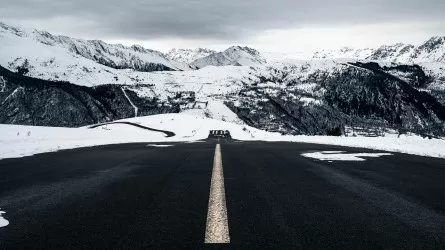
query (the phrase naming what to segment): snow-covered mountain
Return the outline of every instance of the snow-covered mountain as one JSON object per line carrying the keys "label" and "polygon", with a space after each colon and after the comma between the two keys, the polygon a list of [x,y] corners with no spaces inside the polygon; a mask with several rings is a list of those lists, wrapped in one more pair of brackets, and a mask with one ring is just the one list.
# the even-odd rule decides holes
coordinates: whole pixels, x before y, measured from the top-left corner
{"label": "snow-covered mountain", "polygon": [[438,62],[445,63],[445,37],[440,37],[436,36],[438,37],[433,37],[422,44],[418,46],[400,43],[390,46],[382,46],[375,51],[368,59],[373,60],[389,61],[399,63],[409,63],[432,62]]}
{"label": "snow-covered mountain", "polygon": [[373,54],[374,50],[375,49],[364,48],[366,49],[356,49],[349,47],[344,47],[338,50],[323,50],[315,52],[312,58],[315,59],[323,59],[342,58],[364,59],[369,57]]}
{"label": "snow-covered mountain", "polygon": [[317,59],[349,58],[353,59],[377,61],[383,61],[408,64],[409,63],[445,63],[445,37],[436,36],[431,38],[425,42],[418,46],[416,46],[409,44],[399,43],[391,45],[383,45],[376,49],[367,48],[363,49],[356,49],[348,47],[345,47],[338,50],[323,50],[315,52],[312,58]]}
{"label": "snow-covered mountain", "polygon": [[202,48],[199,48],[195,49],[173,49],[166,53],[165,56],[170,59],[179,62],[186,64],[190,64],[197,60],[197,59],[206,57],[217,52],[213,50]]}
{"label": "snow-covered mountain", "polygon": [[312,51],[282,52],[265,52],[261,51],[261,53],[262,57],[266,60],[268,64],[272,64],[277,62],[289,60],[309,60],[313,58],[314,52]]}
{"label": "snow-covered mountain", "polygon": [[[127,47],[99,42],[57,37],[39,31],[29,31],[4,25],[0,27],[0,122],[5,124],[67,126],[67,128],[144,115],[185,112],[223,120],[240,121],[243,123],[261,129],[289,134],[325,135],[337,134],[349,126],[377,130],[384,128],[413,132],[420,134],[445,136],[445,64],[440,62],[419,63],[417,66],[385,61],[369,62],[367,59],[362,62],[353,59],[287,60],[268,64],[258,51],[246,47],[236,47],[198,59],[193,62],[200,70],[171,71],[175,65],[159,52],[147,50],[140,47]],[[126,69],[109,63],[108,58],[114,63],[134,56],[160,55],[157,58],[164,63],[150,61],[160,72],[150,72],[133,66]],[[422,47],[422,53],[418,53],[417,58],[426,58],[425,60],[440,61],[441,40],[434,40]],[[341,50],[344,56],[332,55],[336,57],[367,57],[377,55],[375,50],[370,56],[364,55],[370,51],[364,50],[359,53],[350,49]],[[378,54],[382,57],[396,47],[387,48]],[[403,46],[397,47],[397,51],[401,51]]]}
{"label": "snow-covered mountain", "polygon": [[262,64],[266,64],[266,61],[257,50],[247,47],[233,46],[222,52],[214,53],[206,57],[195,60],[191,65],[195,66],[198,68],[203,68],[207,66],[225,66],[229,65],[236,66],[245,66]]}
{"label": "snow-covered mountain", "polygon": [[[25,29],[18,27],[10,26],[0,22],[0,49],[2,63],[8,63],[16,64],[17,60],[23,60],[28,59],[29,62],[37,62],[42,63],[54,61],[50,58],[71,57],[70,61],[76,61],[75,57],[80,56],[106,66],[117,69],[132,69],[145,72],[158,71],[181,70],[190,70],[191,68],[186,64],[171,60],[165,57],[161,52],[153,50],[146,49],[138,45],[134,45],[130,47],[118,44],[114,45],[98,40],[87,40],[77,39],[65,36],[56,36],[44,31],[40,31],[33,29]],[[19,52],[26,48],[26,54]]]}

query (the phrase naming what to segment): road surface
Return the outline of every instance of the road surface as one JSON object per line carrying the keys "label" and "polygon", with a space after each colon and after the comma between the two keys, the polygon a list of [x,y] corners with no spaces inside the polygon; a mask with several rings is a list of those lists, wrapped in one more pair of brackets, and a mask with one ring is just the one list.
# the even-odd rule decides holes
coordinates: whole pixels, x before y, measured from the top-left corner
{"label": "road surface", "polygon": [[186,248],[195,249],[216,247],[247,249],[245,248],[312,249],[345,248],[349,249],[378,248],[445,249],[445,160],[396,153],[360,161],[322,161],[301,156],[305,153],[317,151],[345,151],[349,153],[376,153],[369,150],[334,146],[293,143],[242,142],[221,139],[219,154],[216,140],[193,143],[125,144],[68,150],[15,159],[0,160],[0,212],[9,225],[0,228],[0,249],[93,249]]}

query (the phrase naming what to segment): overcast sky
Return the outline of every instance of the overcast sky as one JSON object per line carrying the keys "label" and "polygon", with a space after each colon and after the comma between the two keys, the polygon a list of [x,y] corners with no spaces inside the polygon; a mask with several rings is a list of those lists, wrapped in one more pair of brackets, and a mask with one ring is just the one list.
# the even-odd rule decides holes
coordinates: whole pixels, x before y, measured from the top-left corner
{"label": "overcast sky", "polygon": [[288,52],[336,48],[343,46],[364,47],[373,47],[383,44],[402,42],[417,44],[435,35],[445,35],[445,0],[0,0],[0,21],[13,25],[18,25],[86,39],[99,39],[111,42],[118,42],[130,45],[136,43],[149,48],[165,51],[173,47],[186,48],[204,47],[222,49],[230,45],[248,45],[264,51],[279,52]]}

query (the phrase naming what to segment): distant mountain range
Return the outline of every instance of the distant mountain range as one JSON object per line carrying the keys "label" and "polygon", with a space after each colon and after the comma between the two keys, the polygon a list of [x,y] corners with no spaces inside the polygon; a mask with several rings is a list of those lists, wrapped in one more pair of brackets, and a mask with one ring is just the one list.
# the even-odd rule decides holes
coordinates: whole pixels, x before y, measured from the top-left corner
{"label": "distant mountain range", "polygon": [[418,46],[407,44],[399,43],[392,45],[384,45],[376,49],[355,49],[346,47],[338,50],[325,50],[316,52],[312,58],[315,59],[341,58],[364,59],[374,61],[385,61],[397,63],[411,63],[436,62],[445,63],[445,37],[439,37],[437,36],[430,39]]}
{"label": "distant mountain range", "polygon": [[[265,64],[286,59],[327,59],[346,58],[360,60],[382,61],[400,63],[445,62],[445,37],[433,37],[422,44],[418,46],[400,43],[392,45],[385,45],[375,49],[370,48],[358,49],[347,47],[336,50],[319,50],[312,55],[303,52],[290,54],[282,53],[262,53],[252,48],[237,46],[233,46],[221,52],[203,48],[193,49],[173,49],[164,54],[159,51],[144,48],[138,45],[128,46],[117,44],[108,44],[99,40],[86,40],[54,35],[47,32],[11,26],[0,22],[0,50],[1,54],[0,63],[4,65],[11,65],[16,67],[26,59],[31,63],[35,61],[42,63],[51,63],[50,57],[60,59],[60,54],[64,54],[64,57],[74,57],[79,56],[93,61],[105,66],[117,69],[132,69],[143,72],[162,71],[179,71],[199,69],[208,66],[244,66]],[[66,58],[70,61],[77,60]]]}
{"label": "distant mountain range", "polygon": [[169,51],[165,56],[169,59],[188,64],[193,68],[199,69],[208,66],[245,66],[263,64],[267,63],[259,51],[248,47],[233,46],[221,52],[217,52],[212,50],[199,48],[197,49],[173,49]]}
{"label": "distant mountain range", "polygon": [[[68,54],[72,57],[80,56],[106,66],[117,69],[132,69],[143,72],[162,71],[191,70],[187,64],[182,63],[166,58],[164,54],[158,51],[146,49],[141,46],[135,45],[130,47],[118,44],[112,45],[99,40],[89,40],[77,39],[65,36],[56,36],[44,31],[33,30],[29,30],[4,24],[0,22],[0,45],[2,64],[8,59],[14,61],[20,54],[24,58],[29,57],[30,61],[46,58],[57,57],[61,54]],[[25,49],[25,54],[19,51]]]}

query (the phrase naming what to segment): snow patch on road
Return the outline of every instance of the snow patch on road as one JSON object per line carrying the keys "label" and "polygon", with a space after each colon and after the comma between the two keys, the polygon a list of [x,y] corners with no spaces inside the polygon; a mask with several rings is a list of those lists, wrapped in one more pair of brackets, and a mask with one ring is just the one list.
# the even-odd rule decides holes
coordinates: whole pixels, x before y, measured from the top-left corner
{"label": "snow patch on road", "polygon": [[4,227],[9,225],[9,221],[3,218],[2,214],[5,214],[6,212],[0,210],[0,227]]}
{"label": "snow patch on road", "polygon": [[323,161],[330,161],[328,162],[337,161],[365,161],[367,160],[363,157],[375,158],[383,156],[389,156],[393,154],[387,153],[347,153],[343,151],[322,151],[320,152],[316,152],[306,153],[302,154],[302,156],[310,158],[317,159]]}
{"label": "snow patch on road", "polygon": [[264,138],[265,141],[274,141],[307,143],[327,145],[333,145],[350,147],[371,149],[375,150],[402,153],[423,156],[441,158],[445,158],[445,139],[432,139],[422,138],[421,136],[413,135],[403,135],[399,136],[395,134],[387,134],[383,137],[347,137],[325,136],[306,136],[302,135],[298,136],[284,136]]}
{"label": "snow patch on road", "polygon": [[161,147],[159,148],[168,147],[172,147],[175,145],[169,145],[155,144],[149,144],[146,146],[153,147]]}

